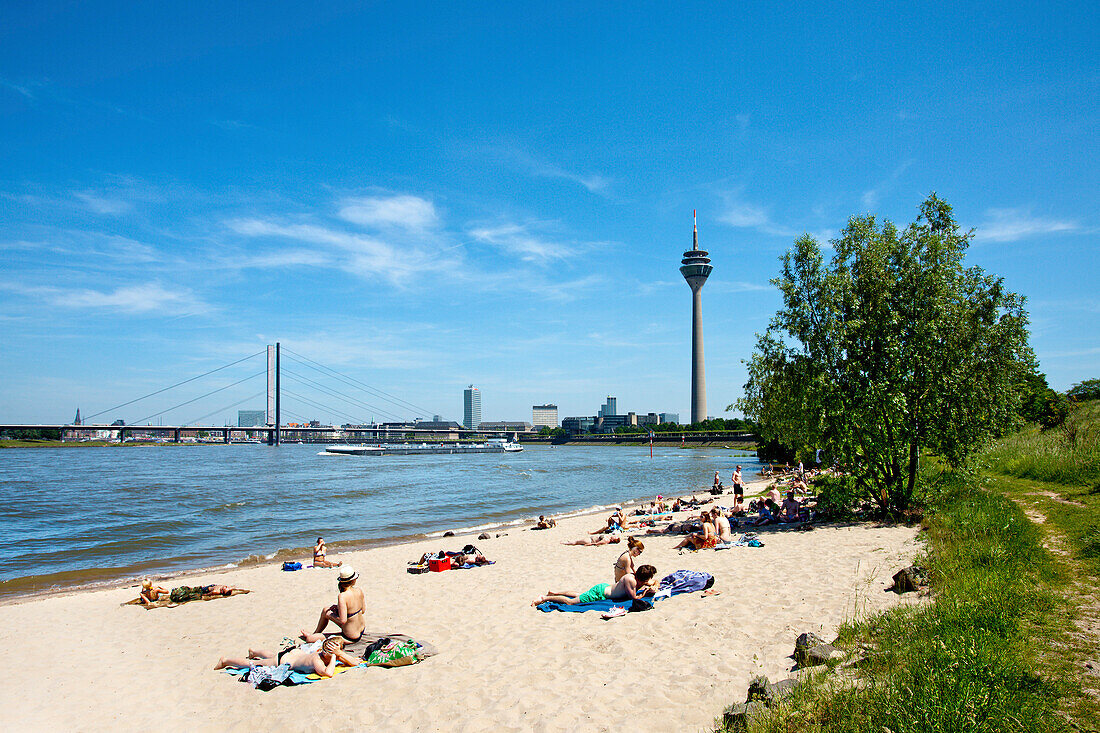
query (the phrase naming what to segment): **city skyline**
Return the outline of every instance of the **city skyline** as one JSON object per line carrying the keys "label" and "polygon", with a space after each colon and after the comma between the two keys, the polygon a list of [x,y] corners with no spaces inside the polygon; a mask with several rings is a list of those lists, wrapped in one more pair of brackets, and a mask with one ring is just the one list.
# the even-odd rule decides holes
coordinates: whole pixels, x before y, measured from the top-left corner
{"label": "city skyline", "polygon": [[[623,14],[607,7],[518,3],[492,11],[460,6],[364,6],[337,2],[317,9],[276,1],[255,9],[196,2],[185,13],[93,1],[74,5],[8,4],[0,36],[0,422],[65,423],[78,405],[87,416],[257,352],[274,343],[416,405],[398,417],[461,416],[458,394],[470,381],[482,387],[486,420],[521,420],[540,401],[553,400],[562,415],[588,415],[610,391],[626,406],[690,415],[691,309],[675,269],[695,207],[707,249],[719,266],[706,285],[706,381],[709,413],[718,416],[741,395],[747,356],[782,301],[772,284],[782,255],[804,231],[828,245],[851,216],[871,212],[905,226],[934,189],[975,234],[966,258],[1026,297],[1039,367],[1059,391],[1100,374],[1100,350],[1089,335],[1100,301],[1092,284],[1100,262],[1097,7],[1053,10],[1017,3],[991,11],[983,4],[888,9],[862,2],[833,13],[798,4],[725,7],[694,3]],[[165,422],[236,422],[237,403],[263,388],[246,384],[164,415]],[[348,421],[325,407],[335,399],[301,384],[283,402],[284,420]],[[130,422],[250,375],[226,369],[205,389],[182,387],[176,402],[102,416]],[[364,421],[373,413],[338,405]]]}

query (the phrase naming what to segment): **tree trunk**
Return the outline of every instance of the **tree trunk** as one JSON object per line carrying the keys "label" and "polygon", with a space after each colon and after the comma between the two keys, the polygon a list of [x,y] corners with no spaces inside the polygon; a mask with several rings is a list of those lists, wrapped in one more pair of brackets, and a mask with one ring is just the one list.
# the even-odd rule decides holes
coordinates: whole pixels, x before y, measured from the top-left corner
{"label": "tree trunk", "polygon": [[906,499],[906,504],[910,501],[914,494],[916,477],[918,468],[919,458],[919,445],[915,438],[910,441],[909,455],[908,476]]}

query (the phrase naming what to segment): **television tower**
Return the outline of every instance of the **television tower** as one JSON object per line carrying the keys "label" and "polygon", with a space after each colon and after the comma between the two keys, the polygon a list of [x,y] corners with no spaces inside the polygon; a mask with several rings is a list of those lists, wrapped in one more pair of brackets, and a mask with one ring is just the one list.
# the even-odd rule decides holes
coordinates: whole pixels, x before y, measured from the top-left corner
{"label": "television tower", "polygon": [[684,252],[680,271],[691,288],[693,297],[692,316],[692,374],[691,423],[699,423],[707,418],[702,318],[701,290],[713,268],[710,262],[707,251],[700,250],[698,246],[697,219],[695,210],[693,210],[693,246],[691,250]]}

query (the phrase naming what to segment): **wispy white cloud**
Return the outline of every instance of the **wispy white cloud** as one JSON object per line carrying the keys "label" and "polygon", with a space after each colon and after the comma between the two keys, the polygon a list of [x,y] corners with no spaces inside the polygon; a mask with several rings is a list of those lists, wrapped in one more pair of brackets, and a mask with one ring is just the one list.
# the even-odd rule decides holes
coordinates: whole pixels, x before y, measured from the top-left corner
{"label": "wispy white cloud", "polygon": [[338,215],[346,221],[366,227],[395,227],[413,230],[423,230],[438,226],[439,217],[432,201],[413,195],[393,195],[395,196],[350,198],[341,202]]}
{"label": "wispy white cloud", "polygon": [[750,228],[771,236],[786,237],[797,237],[798,231],[775,222],[766,208],[746,201],[741,198],[739,192],[728,192],[723,194],[724,204],[723,210],[717,217],[719,221],[738,228]]}
{"label": "wispy white cloud", "polygon": [[771,285],[766,283],[762,284],[743,281],[735,281],[709,280],[706,287],[713,291],[732,293],[769,291],[776,289]]}
{"label": "wispy white cloud", "polygon": [[542,263],[552,260],[568,258],[576,253],[575,248],[569,245],[543,239],[532,233],[529,226],[514,224],[502,224],[495,226],[476,227],[468,231],[469,235],[477,241],[497,248],[506,253],[519,256],[523,261]]}
{"label": "wispy white cloud", "polygon": [[0,87],[8,89],[28,99],[34,100],[36,97],[31,85],[25,84],[17,84],[6,79],[0,78]]}
{"label": "wispy white cloud", "polygon": [[1028,209],[988,209],[985,213],[985,221],[975,228],[975,241],[989,241],[1002,242],[1015,241],[1039,235],[1077,232],[1083,229],[1078,222],[1071,220],[1049,219],[1032,216]]}
{"label": "wispy white cloud", "polygon": [[105,196],[92,191],[78,191],[73,194],[87,208],[97,214],[116,216],[130,211],[133,207],[132,203],[119,197]]}
{"label": "wispy white cloud", "polygon": [[398,246],[376,237],[357,233],[350,233],[330,227],[314,224],[286,224],[254,218],[227,222],[230,229],[244,236],[253,238],[270,237],[325,246],[339,252],[338,256],[331,257],[329,261],[347,272],[368,279],[383,279],[398,287],[407,287],[416,274],[423,272],[440,272],[459,267],[457,260],[441,253],[437,247],[426,248],[409,242]]}
{"label": "wispy white cloud", "polygon": [[887,178],[874,187],[864,192],[861,198],[861,201],[865,209],[869,210],[877,207],[883,194],[887,191],[891,189],[901,176],[911,167],[915,160],[909,159],[897,166]]}
{"label": "wispy white cloud", "polygon": [[167,288],[158,283],[149,283],[120,287],[112,291],[105,291],[83,288],[63,288],[48,286],[28,286],[12,283],[0,283],[0,289],[18,293],[27,297],[38,298],[52,306],[79,309],[100,309],[132,314],[146,314],[164,310],[166,316],[176,316],[183,312],[192,313],[206,312],[210,308],[189,290]]}
{"label": "wispy white cloud", "polygon": [[510,147],[490,146],[477,152],[498,158],[527,170],[530,174],[537,177],[566,180],[582,186],[591,193],[605,196],[609,194],[613,179],[605,175],[589,171],[571,170],[565,167],[534,156],[522,150]]}

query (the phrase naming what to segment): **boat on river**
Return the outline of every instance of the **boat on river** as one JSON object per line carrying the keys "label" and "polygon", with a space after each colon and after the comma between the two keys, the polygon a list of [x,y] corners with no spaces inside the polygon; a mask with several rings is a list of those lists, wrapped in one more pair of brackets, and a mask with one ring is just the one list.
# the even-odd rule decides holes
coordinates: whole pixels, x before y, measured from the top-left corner
{"label": "boat on river", "polygon": [[501,439],[490,439],[483,443],[469,444],[457,443],[381,444],[359,445],[331,445],[317,455],[347,455],[364,456],[443,454],[502,453],[511,453],[523,451],[523,447],[517,443]]}

